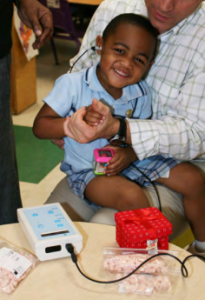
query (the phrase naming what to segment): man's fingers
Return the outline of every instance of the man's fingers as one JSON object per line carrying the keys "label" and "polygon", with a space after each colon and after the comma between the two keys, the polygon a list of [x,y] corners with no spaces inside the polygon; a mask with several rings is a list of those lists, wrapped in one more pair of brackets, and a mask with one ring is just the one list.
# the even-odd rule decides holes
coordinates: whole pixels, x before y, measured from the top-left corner
{"label": "man's fingers", "polygon": [[53,33],[53,31],[52,18],[51,18],[49,13],[44,13],[41,17],[41,12],[38,14],[40,14],[39,21],[36,18],[32,20],[32,27],[34,32],[36,36],[36,40],[33,45],[34,49],[42,47],[42,45],[43,45],[48,42],[51,37]]}
{"label": "man's fingers", "polygon": [[86,108],[84,107],[80,107],[82,108],[78,109],[76,113],[75,113],[70,117],[66,117],[66,121],[64,123],[64,131],[65,135],[79,142],[80,143],[86,143],[87,141],[86,137],[83,133],[82,135],[83,130],[88,126],[89,127],[91,126],[87,125],[83,119],[86,113]]}
{"label": "man's fingers", "polygon": [[32,46],[33,46],[34,49],[38,49],[40,48],[49,41],[50,37],[51,39],[52,31],[48,28],[46,28],[43,33],[40,37],[36,36],[36,39]]}
{"label": "man's fingers", "polygon": [[64,123],[64,131],[65,135],[71,138],[73,138],[73,135],[69,129],[69,124],[70,118],[68,117],[66,117],[66,119]]}
{"label": "man's fingers", "polygon": [[18,11],[19,16],[25,25],[32,29],[36,37],[36,40],[33,45],[34,49],[40,48],[43,45],[51,38],[53,31],[53,23],[51,11],[46,7],[43,5],[38,1],[29,0],[23,1],[24,0],[20,1],[19,0]]}
{"label": "man's fingers", "polygon": [[38,24],[34,23],[33,23],[32,26],[34,32],[36,36],[41,36],[42,34],[42,28],[39,22]]}
{"label": "man's fingers", "polygon": [[94,98],[92,102],[92,106],[94,110],[100,114],[105,117],[110,111],[109,107],[105,105],[96,99]]}

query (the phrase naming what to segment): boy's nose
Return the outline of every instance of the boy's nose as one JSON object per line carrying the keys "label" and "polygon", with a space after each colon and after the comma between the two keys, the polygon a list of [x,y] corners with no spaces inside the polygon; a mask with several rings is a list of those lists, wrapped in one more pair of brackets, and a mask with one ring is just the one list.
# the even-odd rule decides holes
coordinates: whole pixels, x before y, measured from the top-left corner
{"label": "boy's nose", "polygon": [[133,59],[128,57],[125,57],[122,61],[123,66],[129,69],[131,69],[133,64]]}

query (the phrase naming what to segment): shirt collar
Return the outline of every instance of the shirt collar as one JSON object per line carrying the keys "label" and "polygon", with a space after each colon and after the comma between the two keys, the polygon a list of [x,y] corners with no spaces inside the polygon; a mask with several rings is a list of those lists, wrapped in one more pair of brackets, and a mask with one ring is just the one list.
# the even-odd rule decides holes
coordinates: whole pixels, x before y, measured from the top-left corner
{"label": "shirt collar", "polygon": [[[99,63],[99,62],[93,66],[85,70],[84,79],[89,88],[94,91],[98,92],[102,92],[106,94],[108,94],[106,90],[104,88],[99,81],[97,77],[96,70]],[[136,84],[129,86],[123,88],[123,92],[121,98],[119,99],[117,99],[117,101],[124,102],[140,97],[144,95],[147,95],[148,93],[145,87],[140,83],[138,84]]]}

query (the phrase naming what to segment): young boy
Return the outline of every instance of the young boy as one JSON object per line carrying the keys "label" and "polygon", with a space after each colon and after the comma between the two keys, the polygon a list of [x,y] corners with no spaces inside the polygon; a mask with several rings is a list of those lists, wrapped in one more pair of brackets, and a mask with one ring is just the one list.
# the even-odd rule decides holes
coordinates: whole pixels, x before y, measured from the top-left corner
{"label": "young boy", "polygon": [[[99,64],[77,73],[64,75],[57,80],[51,93],[44,99],[45,103],[35,119],[33,131],[38,138],[47,139],[57,139],[66,136],[66,116],[70,116],[78,109],[83,106],[88,107],[94,98],[105,103],[110,107],[113,114],[130,118],[148,119],[151,115],[151,97],[148,86],[141,80],[153,62],[157,47],[157,33],[148,20],[141,16],[133,14],[122,14],[113,19],[105,29],[102,36],[97,37],[96,44],[100,49],[96,51],[101,56]],[[200,220],[194,216],[198,208],[197,203],[204,203],[205,195],[204,181],[198,169],[187,163],[180,163],[172,158],[159,155],[139,161],[131,147],[114,147],[115,154],[105,171],[105,173],[113,176],[95,176],[92,169],[93,150],[108,145],[107,139],[99,139],[87,144],[80,144],[70,138],[65,137],[65,156],[60,169],[67,174],[68,182],[74,192],[90,204],[95,205],[114,208],[119,211],[148,207],[149,203],[140,185],[150,184],[141,173],[137,171],[136,166],[152,180],[166,186],[183,195],[183,201],[190,201],[190,208],[185,210],[196,239],[200,241],[205,241],[205,221],[202,225],[201,219],[204,219],[205,206]],[[85,121],[95,124],[97,116],[92,113],[89,108]]]}

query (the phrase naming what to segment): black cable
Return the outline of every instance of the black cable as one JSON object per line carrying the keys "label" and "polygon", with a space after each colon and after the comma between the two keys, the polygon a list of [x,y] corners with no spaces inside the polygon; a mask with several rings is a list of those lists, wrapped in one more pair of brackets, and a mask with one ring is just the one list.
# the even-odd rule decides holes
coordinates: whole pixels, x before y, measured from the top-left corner
{"label": "black cable", "polygon": [[[132,113],[130,117],[131,118],[133,118],[133,116],[135,112],[137,106],[138,100],[138,98],[136,98],[135,101],[134,108],[133,105],[132,105],[133,111],[132,109]],[[130,103],[132,104],[132,102]]]}
{"label": "black cable", "polygon": [[83,55],[80,55],[76,61],[75,61],[70,69],[69,73],[71,73],[73,68],[78,61],[89,49],[85,50],[82,54]]}
{"label": "black cable", "polygon": [[[110,281],[102,281],[91,278],[82,272],[82,271],[78,265],[77,261],[77,257],[74,252],[74,248],[72,244],[67,244],[65,245],[67,250],[71,255],[71,258],[72,260],[75,264],[79,272],[87,279],[96,283],[104,284],[108,284],[115,283],[119,282],[127,278],[132,275],[137,271],[145,264],[149,261],[159,256],[169,256],[173,258],[178,261],[181,265],[181,272],[183,276],[183,277],[187,278],[188,276],[188,271],[185,265],[185,262],[192,257],[197,257],[205,261],[205,257],[204,257],[200,255],[193,254],[188,256],[182,261],[180,259],[173,255],[169,253],[159,253],[154,255],[147,259],[143,262],[131,272],[125,276],[119,279],[114,280]],[[150,273],[142,273],[148,275],[153,275]]]}
{"label": "black cable", "polygon": [[[150,183],[153,187],[156,193],[158,201],[159,208],[160,212],[162,212],[162,208],[160,198],[158,191],[154,182],[150,180],[151,179],[136,166],[133,164],[131,164],[133,167],[137,169],[137,171],[141,173]],[[125,177],[128,179],[136,183],[136,181],[129,178],[130,177]]]}
{"label": "black cable", "polygon": [[71,68],[70,69],[69,73],[71,73],[73,68],[78,61],[87,51],[91,50],[95,51],[96,49],[95,45],[94,47],[93,45],[92,47],[84,51],[77,59],[73,64]]}

